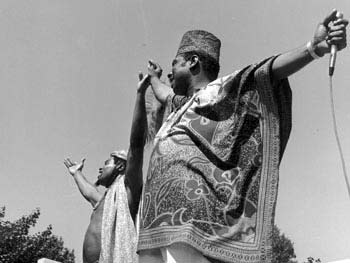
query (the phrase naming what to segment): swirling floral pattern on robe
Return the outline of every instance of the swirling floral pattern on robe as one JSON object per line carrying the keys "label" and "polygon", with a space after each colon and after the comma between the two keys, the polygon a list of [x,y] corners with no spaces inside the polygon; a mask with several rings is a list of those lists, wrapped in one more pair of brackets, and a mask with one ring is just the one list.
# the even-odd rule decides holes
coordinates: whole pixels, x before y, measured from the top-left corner
{"label": "swirling floral pattern on robe", "polygon": [[271,83],[270,68],[274,57],[253,65],[210,83],[190,98],[175,95],[169,98],[169,104],[173,107],[173,111],[156,136],[155,143],[144,188],[138,250],[162,247],[178,242],[186,243],[199,250],[206,256],[218,262],[270,262],[271,242],[270,237],[273,221],[277,192],[279,163],[290,133],[291,123],[291,95],[288,81],[284,80],[278,83]]}

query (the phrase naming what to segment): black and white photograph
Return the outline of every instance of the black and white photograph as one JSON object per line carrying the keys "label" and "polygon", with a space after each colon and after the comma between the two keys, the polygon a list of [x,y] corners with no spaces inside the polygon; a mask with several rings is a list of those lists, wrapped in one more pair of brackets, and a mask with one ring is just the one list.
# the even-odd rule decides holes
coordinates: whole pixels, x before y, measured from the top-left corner
{"label": "black and white photograph", "polygon": [[219,1],[201,0],[99,0],[0,0],[0,263],[350,263],[350,118],[350,57],[347,34],[350,12],[350,1],[302,0],[223,0]]}

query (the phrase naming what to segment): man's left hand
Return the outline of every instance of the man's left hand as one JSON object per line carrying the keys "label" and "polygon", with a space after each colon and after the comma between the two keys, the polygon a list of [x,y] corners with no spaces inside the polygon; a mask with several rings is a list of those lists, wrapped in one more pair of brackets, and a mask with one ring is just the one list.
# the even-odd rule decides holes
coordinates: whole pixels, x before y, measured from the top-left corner
{"label": "man's left hand", "polygon": [[341,50],[345,48],[347,44],[346,41],[346,27],[348,24],[348,20],[341,18],[337,17],[338,10],[334,10],[318,25],[314,35],[312,43],[315,47],[315,52],[316,50],[317,55],[322,56],[327,53],[329,53],[332,45],[336,45],[338,50]]}

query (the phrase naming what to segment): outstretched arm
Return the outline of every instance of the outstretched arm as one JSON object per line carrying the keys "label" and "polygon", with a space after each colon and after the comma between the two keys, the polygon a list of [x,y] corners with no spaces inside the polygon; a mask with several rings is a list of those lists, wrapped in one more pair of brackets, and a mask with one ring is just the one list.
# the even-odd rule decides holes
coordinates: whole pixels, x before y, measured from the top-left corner
{"label": "outstretched arm", "polygon": [[166,102],[168,96],[173,93],[172,89],[160,80],[161,74],[162,74],[162,70],[159,64],[151,60],[150,60],[148,64],[148,74],[150,77],[150,83],[153,91],[158,101],[163,104]]}
{"label": "outstretched arm", "polygon": [[145,106],[145,94],[146,90],[149,85],[149,75],[143,76],[143,73],[139,73],[139,80],[136,99],[133,116],[131,128],[130,139],[130,143],[127,160],[127,164],[125,176],[125,184],[127,192],[130,211],[132,217],[135,222],[135,217],[137,212],[142,188],[142,180],[143,154],[146,137],[147,121],[146,111]]}
{"label": "outstretched arm", "polygon": [[342,18],[337,18],[337,10],[333,10],[320,24],[319,22],[313,38],[308,47],[305,45],[294,50],[282,54],[275,59],[272,65],[272,73],[274,80],[279,80],[287,77],[298,71],[309,63],[314,59],[309,51],[314,52],[317,56],[321,57],[330,52],[330,48],[333,44],[337,46],[338,50],[344,49],[346,46],[346,28],[348,21]]}
{"label": "outstretched arm", "polygon": [[68,158],[64,160],[64,163],[67,168],[69,172],[73,177],[77,185],[79,190],[85,199],[90,202],[92,206],[96,206],[94,205],[101,199],[103,195],[97,191],[97,188],[91,183],[86,179],[82,172],[83,166],[84,166],[85,158],[81,160],[81,163],[73,162]]}

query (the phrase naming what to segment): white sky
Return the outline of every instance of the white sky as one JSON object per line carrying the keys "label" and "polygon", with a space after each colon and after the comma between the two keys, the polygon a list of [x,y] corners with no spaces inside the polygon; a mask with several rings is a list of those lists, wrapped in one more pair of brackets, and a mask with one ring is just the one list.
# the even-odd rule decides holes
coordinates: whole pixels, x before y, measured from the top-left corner
{"label": "white sky", "polygon": [[[81,247],[92,209],[81,196],[62,162],[63,158],[69,156],[76,160],[87,157],[85,169],[88,178],[95,180],[98,169],[112,150],[127,147],[138,72],[146,69],[147,60],[151,57],[163,66],[164,73],[168,72],[183,32],[192,29],[206,29],[222,39],[221,66],[221,76],[271,55],[279,53],[303,44],[310,40],[318,22],[335,7],[350,15],[350,1],[300,0],[269,1],[233,0],[212,1],[208,0],[177,1],[109,0],[94,1],[90,0],[2,0],[0,7],[0,171],[1,178],[0,205],[6,205],[8,218],[12,219],[31,212],[36,207],[40,207],[42,213],[36,230],[41,230],[49,224],[53,225],[55,234],[63,237],[66,246],[75,249],[77,263],[81,262]],[[328,58],[323,58],[290,78],[293,94],[293,130],[280,168],[280,181],[276,215],[276,223],[293,242],[299,261],[304,260],[309,256],[320,257],[323,262],[350,258],[350,201],[348,197],[331,124],[327,70]],[[350,125],[349,102],[350,64],[349,49],[339,54],[334,82],[336,110],[346,163],[350,164]]]}

